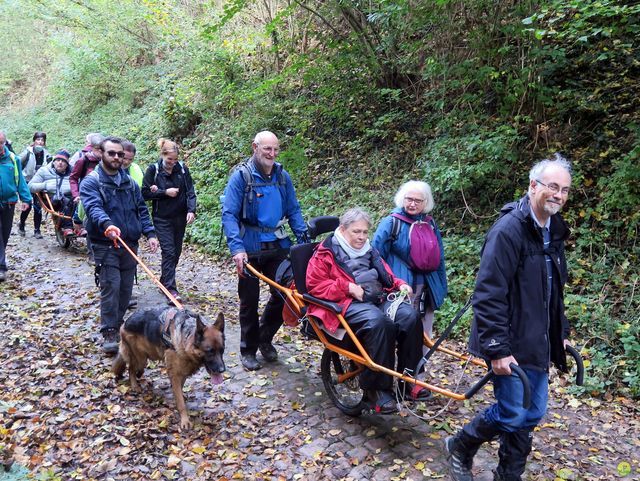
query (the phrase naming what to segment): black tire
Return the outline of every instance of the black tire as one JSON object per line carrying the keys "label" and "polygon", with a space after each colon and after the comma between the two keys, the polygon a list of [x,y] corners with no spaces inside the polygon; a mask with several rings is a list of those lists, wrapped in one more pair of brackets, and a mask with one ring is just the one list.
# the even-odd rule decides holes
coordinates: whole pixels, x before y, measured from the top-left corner
{"label": "black tire", "polygon": [[55,232],[58,245],[65,249],[69,247],[71,243],[71,240],[67,237],[64,236],[61,229],[56,229]]}
{"label": "black tire", "polygon": [[321,361],[321,377],[326,391],[329,397],[334,404],[340,411],[349,416],[360,416],[364,408],[363,401],[364,393],[359,384],[358,376],[355,376],[342,383],[338,383],[338,376],[357,369],[356,363],[345,357],[325,348]]}

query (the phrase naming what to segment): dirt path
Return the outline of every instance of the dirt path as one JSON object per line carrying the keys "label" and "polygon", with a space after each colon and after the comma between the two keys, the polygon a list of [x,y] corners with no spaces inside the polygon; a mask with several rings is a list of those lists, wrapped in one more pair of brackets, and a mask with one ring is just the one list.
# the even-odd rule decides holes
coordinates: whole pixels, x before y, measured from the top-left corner
{"label": "dirt path", "polygon": [[[27,479],[18,474],[26,469],[43,479],[186,479],[190,480],[229,479],[309,479],[396,480],[446,478],[442,439],[471,417],[490,397],[488,390],[471,402],[453,402],[439,417],[425,422],[408,413],[383,417],[367,415],[352,419],[341,414],[328,400],[319,375],[319,344],[304,340],[295,329],[282,330],[277,338],[280,360],[252,374],[243,370],[239,362],[235,275],[229,264],[220,265],[193,249],[187,251],[179,268],[178,280],[188,306],[213,318],[221,309],[227,317],[227,371],[223,385],[212,386],[203,370],[187,381],[186,394],[195,429],[179,433],[169,382],[160,367],[146,370],[143,396],[129,393],[126,383],[116,383],[109,371],[109,361],[100,353],[97,334],[99,297],[93,281],[93,273],[82,252],[61,250],[47,227],[44,240],[11,236],[8,259],[12,268],[8,282],[0,284],[0,319],[6,328],[0,344],[0,456],[15,461],[11,472],[0,472],[0,479]],[[602,400],[573,397],[564,381],[554,377],[549,413],[536,436],[525,479],[640,479],[640,418],[637,405],[626,399]],[[478,481],[490,481],[498,450],[495,444],[479,451],[475,470]],[[140,273],[140,284],[133,289],[143,307],[166,302],[155,287]],[[462,370],[438,357],[431,366],[432,375],[453,386]],[[428,416],[440,410],[447,402],[441,398],[420,407],[419,414]],[[160,256],[144,255],[157,273]]]}

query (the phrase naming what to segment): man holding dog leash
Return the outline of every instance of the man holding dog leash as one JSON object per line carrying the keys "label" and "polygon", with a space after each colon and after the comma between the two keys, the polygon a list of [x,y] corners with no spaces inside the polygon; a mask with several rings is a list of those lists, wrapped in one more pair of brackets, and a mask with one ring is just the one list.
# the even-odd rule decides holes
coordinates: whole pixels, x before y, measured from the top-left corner
{"label": "man holding dog leash", "polygon": [[277,360],[277,352],[272,343],[273,338],[283,322],[282,313],[284,301],[275,289],[271,287],[271,295],[260,320],[258,314],[260,288],[258,279],[243,275],[244,262],[249,261],[252,266],[270,278],[274,278],[278,267],[285,258],[292,243],[283,229],[287,221],[299,243],[306,242],[307,230],[290,176],[275,160],[280,150],[279,141],[273,132],[263,131],[257,134],[252,144],[253,156],[234,170],[225,189],[222,213],[222,222],[228,245],[238,272],[238,292],[240,300],[239,316],[241,328],[241,340],[240,347],[242,364],[248,371],[262,368],[256,357],[258,348],[266,361],[271,362]]}
{"label": "man holding dog leash", "polygon": [[[481,445],[499,436],[499,463],[494,472],[494,481],[520,481],[531,449],[533,431],[546,412],[548,396],[548,372],[551,361],[562,371],[567,371],[565,351],[570,327],[564,313],[563,287],[568,277],[564,248],[569,231],[559,212],[568,199],[572,180],[570,164],[557,153],[551,158],[540,161],[530,170],[528,195],[503,207],[500,217],[488,232],[483,248],[473,301],[474,315],[469,346],[469,352],[484,358],[493,370],[495,403],[463,427],[456,435],[446,439],[450,474],[454,481],[473,481],[472,466],[473,458]],[[511,363],[519,366],[526,374],[531,388],[531,403],[527,410],[523,405],[523,384],[510,368]]]}
{"label": "man holding dog leash", "polygon": [[87,236],[92,242],[101,297],[101,331],[103,338],[103,350],[108,356],[118,353],[119,330],[131,297],[136,269],[136,260],[123,248],[118,244],[117,237],[121,238],[133,251],[137,252],[138,242],[142,234],[146,235],[152,254],[157,251],[159,244],[145,203],[139,186],[122,168],[125,152],[123,146],[123,140],[117,137],[106,137],[101,144],[102,160],[95,170],[88,174],[80,185],[80,196],[87,215]]}

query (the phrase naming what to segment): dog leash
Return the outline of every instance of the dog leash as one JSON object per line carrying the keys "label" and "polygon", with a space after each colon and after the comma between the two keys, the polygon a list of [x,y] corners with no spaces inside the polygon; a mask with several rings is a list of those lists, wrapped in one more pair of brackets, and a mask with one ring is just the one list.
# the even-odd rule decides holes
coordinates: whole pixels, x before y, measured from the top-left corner
{"label": "dog leash", "polygon": [[140,265],[150,278],[160,289],[178,309],[182,310],[184,308],[182,304],[177,300],[165,286],[163,286],[155,275],[133,251],[123,240],[120,236],[116,235],[114,239],[122,244],[122,245],[136,261]]}

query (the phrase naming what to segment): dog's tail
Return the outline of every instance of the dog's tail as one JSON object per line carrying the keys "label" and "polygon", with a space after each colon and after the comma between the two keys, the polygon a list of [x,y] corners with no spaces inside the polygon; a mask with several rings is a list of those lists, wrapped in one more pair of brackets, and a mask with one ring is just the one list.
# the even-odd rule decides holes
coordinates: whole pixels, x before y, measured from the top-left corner
{"label": "dog's tail", "polygon": [[126,363],[120,351],[113,361],[111,369],[117,379],[122,379],[123,375],[126,368]]}

